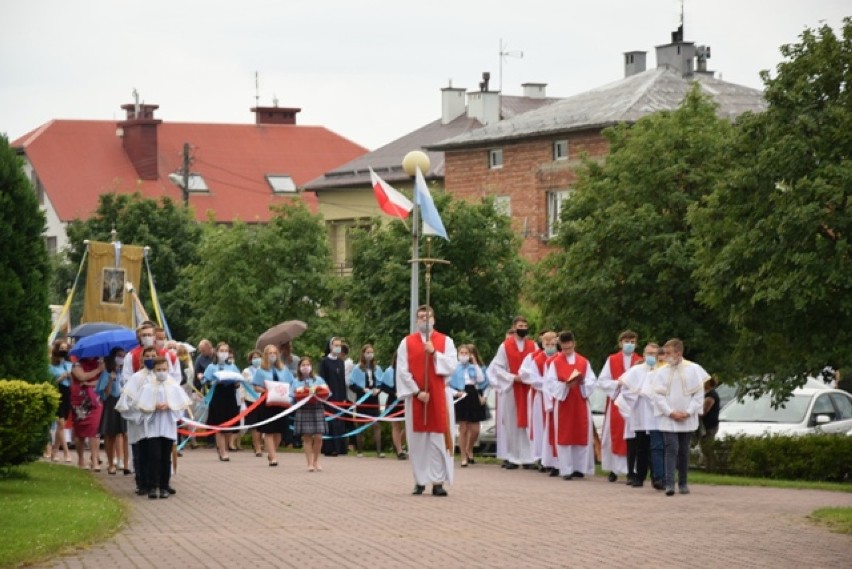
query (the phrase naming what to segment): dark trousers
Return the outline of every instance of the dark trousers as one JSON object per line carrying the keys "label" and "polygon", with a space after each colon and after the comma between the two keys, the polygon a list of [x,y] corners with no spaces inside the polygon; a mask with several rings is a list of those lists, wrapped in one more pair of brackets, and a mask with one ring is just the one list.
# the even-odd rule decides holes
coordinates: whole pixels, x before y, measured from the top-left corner
{"label": "dark trousers", "polygon": [[[633,469],[635,464],[635,471],[634,480],[641,483],[644,482],[647,477],[649,465],[650,453],[650,437],[647,431],[640,431],[635,433],[632,446],[628,442],[628,470]],[[632,460],[635,462],[631,463],[631,449],[633,452]]]}
{"label": "dark trousers", "polygon": [[674,487],[674,472],[676,468],[678,472],[678,482],[679,486],[687,486],[687,481],[688,459],[692,432],[662,432],[665,452],[665,483],[666,487]]}
{"label": "dark trousers", "polygon": [[138,442],[131,445],[133,457],[133,465],[135,480],[137,488],[144,490],[149,489],[148,478],[148,473],[147,444],[144,442],[148,439],[140,439]]}
{"label": "dark trousers", "polygon": [[663,482],[665,476],[664,443],[662,433],[658,430],[649,431],[650,441],[650,467],[652,479],[657,482]]}
{"label": "dark trousers", "polygon": [[334,438],[324,440],[322,446],[322,452],[326,455],[343,455],[347,454],[348,446],[348,438],[339,436],[346,432],[346,427],[347,423],[339,419],[334,419],[328,423],[328,435]]}
{"label": "dark trousers", "polygon": [[149,490],[154,489],[166,490],[169,486],[171,470],[171,453],[174,442],[174,440],[164,437],[152,437],[144,440],[147,447],[148,475],[147,477]]}

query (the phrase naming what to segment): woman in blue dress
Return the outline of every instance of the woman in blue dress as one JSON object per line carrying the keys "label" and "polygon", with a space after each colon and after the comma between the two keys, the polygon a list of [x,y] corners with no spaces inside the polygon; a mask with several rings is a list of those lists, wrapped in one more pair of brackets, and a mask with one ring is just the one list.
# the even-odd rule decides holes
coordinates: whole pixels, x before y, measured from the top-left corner
{"label": "woman in blue dress", "polygon": [[299,368],[297,376],[292,385],[292,397],[294,402],[298,402],[307,397],[314,397],[295,412],[295,436],[301,436],[309,473],[310,472],[323,470],[319,464],[319,458],[322,448],[322,437],[328,430],[324,415],[324,406],[321,401],[328,398],[330,391],[325,381],[314,374],[312,360],[308,357],[301,357],[299,363]]}
{"label": "woman in blue dress", "polygon": [[72,363],[67,358],[69,347],[67,342],[63,340],[58,340],[53,343],[49,368],[50,374],[60,394],[60,402],[56,417],[56,430],[53,445],[49,446],[47,456],[53,461],[57,460],[56,454],[59,449],[63,451],[65,463],[72,462],[66,438],[66,427],[65,422],[70,412],[70,392]]}
{"label": "woman in blue dress", "polygon": [[[360,414],[369,415],[375,417],[380,414],[379,409],[380,405],[379,396],[381,392],[382,376],[382,368],[375,363],[375,351],[372,345],[366,343],[361,349],[360,357],[358,365],[354,366],[349,378],[349,386],[358,401],[367,393],[366,399],[356,408]],[[384,458],[381,443],[381,422],[375,422],[371,428],[378,458]],[[356,436],[357,457],[363,456],[364,438],[363,431]]]}
{"label": "woman in blue dress", "polygon": [[105,369],[102,373],[95,388],[104,403],[104,409],[101,419],[101,432],[107,457],[107,473],[111,475],[116,474],[116,466],[119,459],[127,474],[127,453],[123,451],[127,448],[126,429],[126,423],[122,416],[114,409],[121,394],[121,377],[125,351],[120,348],[114,348],[105,360]]}
{"label": "woman in blue dress", "polygon": [[[219,342],[216,352],[217,361],[208,365],[204,372],[203,379],[206,384],[213,387],[214,392],[209,404],[207,423],[211,425],[221,425],[239,414],[239,406],[237,402],[236,392],[238,384],[238,379],[241,375],[240,370],[232,363],[227,363],[231,356],[229,346],[226,342]],[[229,434],[225,431],[217,431],[215,437],[218,454],[220,461],[229,461],[228,446]]]}
{"label": "woman in blue dress", "polygon": [[481,367],[476,349],[472,344],[465,344],[458,347],[458,354],[459,364],[452,376],[449,385],[457,392],[464,392],[467,396],[457,402],[455,411],[456,421],[459,426],[459,440],[458,444],[461,456],[460,467],[467,467],[469,463],[474,463],[473,446],[478,438],[481,421],[486,420],[485,393],[488,383]]}
{"label": "woman in blue dress", "polygon": [[[293,376],[280,357],[279,349],[273,345],[268,345],[264,348],[260,367],[256,370],[252,381],[255,391],[262,393],[266,392],[266,381],[285,382],[292,386]],[[278,466],[277,455],[277,450],[280,445],[285,430],[289,428],[287,418],[282,417],[274,421],[258,426],[257,430],[264,435],[265,443],[268,455],[268,463],[270,467]],[[269,405],[265,403],[260,407],[259,420],[263,421],[273,417],[284,411],[284,407]]]}

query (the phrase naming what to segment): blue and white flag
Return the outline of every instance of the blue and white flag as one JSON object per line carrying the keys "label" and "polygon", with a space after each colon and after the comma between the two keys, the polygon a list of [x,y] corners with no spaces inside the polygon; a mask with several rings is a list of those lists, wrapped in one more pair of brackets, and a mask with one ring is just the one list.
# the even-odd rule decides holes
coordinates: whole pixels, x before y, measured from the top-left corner
{"label": "blue and white flag", "polygon": [[429,191],[422,173],[418,167],[416,172],[415,185],[415,201],[420,207],[420,211],[423,224],[423,235],[435,235],[448,240],[448,235]]}

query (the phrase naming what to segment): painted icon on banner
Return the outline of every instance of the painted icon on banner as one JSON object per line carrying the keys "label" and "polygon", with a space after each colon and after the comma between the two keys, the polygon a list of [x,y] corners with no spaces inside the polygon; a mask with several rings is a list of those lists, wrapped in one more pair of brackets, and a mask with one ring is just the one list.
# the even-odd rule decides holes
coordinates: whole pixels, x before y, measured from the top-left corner
{"label": "painted icon on banner", "polygon": [[103,268],[102,281],[103,285],[102,290],[102,297],[101,302],[105,304],[124,305],[125,281],[125,270],[121,268]]}

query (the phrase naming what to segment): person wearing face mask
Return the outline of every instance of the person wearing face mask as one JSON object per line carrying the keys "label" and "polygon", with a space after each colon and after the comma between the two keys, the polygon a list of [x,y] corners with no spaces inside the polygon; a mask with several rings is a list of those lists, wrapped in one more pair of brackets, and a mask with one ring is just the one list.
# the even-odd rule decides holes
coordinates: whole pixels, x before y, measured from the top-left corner
{"label": "person wearing face mask", "polygon": [[451,377],[449,385],[458,395],[465,394],[455,405],[455,416],[459,429],[459,438],[458,445],[461,456],[460,467],[466,467],[474,462],[473,447],[479,436],[480,423],[486,419],[485,394],[488,384],[477,356],[476,348],[471,344],[466,344],[458,346],[458,366]]}
{"label": "person wearing face mask", "polygon": [[434,313],[431,307],[424,305],[418,308],[416,314],[417,330],[402,340],[397,349],[397,368],[395,377],[398,397],[405,402],[406,436],[409,448],[409,456],[415,480],[414,496],[422,494],[427,484],[432,484],[432,495],[441,497],[448,496],[443,483],[452,484],[454,444],[453,437],[454,410],[452,399],[446,384],[458,365],[457,352],[452,338],[434,330]]}
{"label": "person wearing face mask", "polygon": [[[238,382],[234,380],[222,380],[216,374],[220,372],[230,372],[241,376],[240,371],[233,363],[228,363],[231,354],[228,342],[219,342],[216,349],[217,362],[209,364],[203,375],[204,382],[213,388],[214,392],[210,400],[208,413],[207,424],[217,426],[230,420],[239,414],[236,393]],[[216,431],[215,438],[219,461],[229,461],[229,441],[231,437],[230,433],[226,431]]]}
{"label": "person wearing face mask", "polygon": [[53,345],[50,359],[49,372],[60,394],[60,402],[56,417],[56,430],[53,445],[48,445],[46,457],[48,457],[53,461],[57,460],[56,453],[59,448],[63,451],[65,463],[70,463],[71,459],[66,438],[66,420],[71,410],[70,399],[70,392],[72,363],[67,359],[69,348],[68,343],[64,340],[56,340]]}
{"label": "person wearing face mask", "polygon": [[324,419],[324,407],[321,401],[329,396],[330,392],[324,380],[314,374],[312,360],[308,357],[301,357],[299,363],[299,369],[292,385],[292,399],[295,403],[307,397],[314,397],[296,411],[294,421],[294,433],[301,438],[309,472],[323,471],[318,461],[322,447],[322,437],[327,431],[327,425]]}
{"label": "person wearing face mask", "polygon": [[[289,383],[292,387],[293,376],[280,357],[279,349],[273,345],[266,345],[263,350],[260,367],[255,371],[252,383],[257,392],[262,393],[266,391],[266,381]],[[277,456],[277,451],[281,443],[284,432],[290,428],[289,415],[262,425],[257,428],[264,436],[268,457],[269,466],[274,467],[278,465]],[[282,407],[265,404],[260,408],[259,419],[263,421],[280,414],[284,410]]]}
{"label": "person wearing face mask", "polygon": [[131,376],[142,369],[142,353],[145,348],[150,347],[155,347],[155,335],[154,331],[155,327],[154,323],[150,321],[145,321],[140,324],[136,330],[137,340],[139,341],[139,345],[126,354],[125,362],[122,368],[122,378],[125,384],[128,382]]}
{"label": "person wearing face mask", "polygon": [[554,396],[554,430],[560,474],[564,480],[580,479],[595,473],[593,426],[591,409],[588,399],[595,387],[596,377],[588,360],[583,356],[575,351],[575,335],[569,331],[562,331],[559,336],[560,351],[548,361],[545,373],[545,390]]}
{"label": "person wearing face mask", "polygon": [[[327,347],[326,356],[321,359],[319,366],[319,376],[323,378],[331,392],[329,399],[336,404],[342,406],[348,406],[345,359],[342,352],[342,338],[332,337]],[[346,455],[348,450],[348,441],[343,435],[347,429],[347,422],[340,418],[336,418],[328,422],[328,434],[330,438],[323,441],[323,455],[332,457],[340,455]]]}
{"label": "person wearing face mask", "polygon": [[146,477],[148,488],[148,499],[165,499],[177,492],[170,485],[172,449],[177,437],[177,422],[191,403],[185,392],[171,376],[167,359],[158,355],[153,361],[153,376],[142,388],[138,402],[145,438],[147,470]]}
{"label": "person wearing face mask", "polygon": [[[354,366],[349,377],[349,386],[358,402],[365,394],[369,393],[368,397],[355,409],[361,414],[376,417],[380,413],[379,409],[380,405],[379,396],[381,392],[381,379],[383,372],[381,366],[377,365],[375,359],[375,351],[372,345],[366,343],[361,349],[358,365]],[[381,423],[377,421],[369,428],[372,432],[377,457],[384,458],[381,443]],[[356,437],[356,448],[358,457],[363,456],[364,436],[362,431]]]}
{"label": "person wearing face mask", "polygon": [[520,374],[524,382],[530,385],[529,401],[530,431],[533,458],[540,462],[540,472],[550,473],[554,476],[558,476],[558,465],[555,449],[551,442],[553,399],[543,391],[544,383],[544,374],[547,361],[558,352],[557,335],[554,331],[545,331],[539,338],[541,349],[527,356],[521,365]]}
{"label": "person wearing face mask", "polygon": [[645,391],[652,372],[660,365],[658,361],[659,346],[655,343],[647,343],[643,352],[644,362],[633,366],[619,378],[620,392],[614,401],[625,421],[625,432],[627,448],[628,485],[639,488],[643,486],[650,470],[653,489],[664,490],[663,476],[664,470],[662,437],[649,393]]}
{"label": "person wearing face mask", "polygon": [[180,384],[182,379],[180,365],[174,346],[170,349],[168,346],[169,342],[175,343],[168,340],[165,329],[161,327],[155,327],[154,330],[155,337],[154,344],[157,347],[159,355],[165,358],[169,367],[168,371],[170,376],[176,383]]}
{"label": "person wearing face mask", "polygon": [[[618,380],[629,369],[644,360],[635,352],[638,336],[633,330],[624,330],[618,336],[619,351],[608,356],[598,378],[598,385],[607,396],[604,421],[601,436],[601,466],[603,470],[609,471],[608,479],[611,483],[616,481],[619,474],[628,474],[627,457],[627,444],[625,436],[625,421],[618,408],[611,403],[621,392],[621,385]],[[632,479],[628,476],[627,483],[632,483]]]}
{"label": "person wearing face mask", "polygon": [[120,348],[114,348],[105,360],[105,368],[99,379],[96,390],[99,395],[104,402],[104,409],[101,422],[100,431],[104,441],[104,446],[107,458],[107,474],[115,475],[119,461],[124,470],[127,466],[127,455],[126,422],[115,409],[116,404],[121,394],[120,378],[125,355],[125,351]]}
{"label": "person wearing face mask", "polygon": [[704,383],[711,377],[699,364],[683,359],[683,342],[675,337],[665,343],[666,365],[655,370],[650,380],[650,390],[664,443],[665,469],[665,496],[674,496],[674,471],[678,471],[678,489],[680,494],[689,494],[687,475],[690,440],[693,432],[698,428],[698,416],[702,411],[704,403]]}
{"label": "person wearing face mask", "polygon": [[71,398],[72,422],[79,467],[84,469],[84,439],[90,450],[90,467],[95,471],[100,471],[101,467],[99,454],[100,446],[99,431],[103,408],[102,403],[95,390],[99,378],[105,367],[103,358],[83,358],[72,366],[72,373]]}
{"label": "person wearing face mask", "polygon": [[[152,345],[142,349],[139,355],[140,370],[132,374],[125,384],[115,408],[126,421],[126,435],[132,451],[133,467],[136,485],[136,495],[146,495],[150,487],[147,480],[147,448],[144,442],[146,436],[142,421],[142,415],[138,405],[143,387],[148,383],[154,380],[154,362],[158,354],[156,348]],[[130,354],[126,354],[123,367],[128,367]]]}
{"label": "person wearing face mask", "polygon": [[[242,375],[246,382],[252,383],[257,370],[261,367],[262,361],[262,353],[258,350],[252,350],[247,355],[247,361],[251,364],[242,371]],[[257,428],[250,428],[253,449],[256,457],[262,457],[263,441],[263,436]],[[253,425],[261,420],[261,408],[259,407],[245,416],[244,421],[245,425]],[[239,389],[242,393],[242,399],[245,406],[250,406],[257,400],[241,384]]]}
{"label": "person wearing face mask", "polygon": [[501,344],[488,368],[488,378],[490,383],[502,392],[501,402],[503,409],[501,413],[502,423],[505,432],[507,469],[516,469],[522,465],[529,469],[535,461],[533,454],[529,431],[530,424],[528,402],[530,385],[524,382],[519,370],[525,358],[536,351],[536,343],[527,337],[529,331],[527,319],[520,315],[513,319],[512,328],[514,332],[513,336],[507,339]]}

